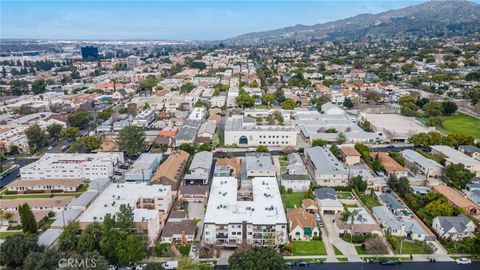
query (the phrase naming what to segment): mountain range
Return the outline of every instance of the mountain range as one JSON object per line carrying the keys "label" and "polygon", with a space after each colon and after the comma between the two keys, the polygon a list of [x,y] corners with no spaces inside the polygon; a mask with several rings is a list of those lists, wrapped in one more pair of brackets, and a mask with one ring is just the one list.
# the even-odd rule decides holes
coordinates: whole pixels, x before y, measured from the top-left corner
{"label": "mountain range", "polygon": [[294,42],[348,39],[353,40],[368,37],[391,37],[414,36],[440,37],[464,35],[480,35],[480,5],[466,0],[443,1],[430,1],[396,10],[392,10],[376,14],[360,14],[353,17],[326,23],[311,25],[297,25],[268,31],[243,34],[225,41],[233,45],[285,43]]}

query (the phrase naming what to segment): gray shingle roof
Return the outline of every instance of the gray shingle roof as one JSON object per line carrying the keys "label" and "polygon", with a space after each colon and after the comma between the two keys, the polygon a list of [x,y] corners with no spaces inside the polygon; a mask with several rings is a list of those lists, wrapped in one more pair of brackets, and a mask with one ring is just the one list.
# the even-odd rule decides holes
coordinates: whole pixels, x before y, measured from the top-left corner
{"label": "gray shingle roof", "polygon": [[458,216],[439,216],[438,218],[440,225],[445,229],[443,230],[448,231],[452,228],[455,228],[456,231],[460,233],[465,231],[467,227],[466,226],[471,220],[467,217],[464,215],[460,215]]}

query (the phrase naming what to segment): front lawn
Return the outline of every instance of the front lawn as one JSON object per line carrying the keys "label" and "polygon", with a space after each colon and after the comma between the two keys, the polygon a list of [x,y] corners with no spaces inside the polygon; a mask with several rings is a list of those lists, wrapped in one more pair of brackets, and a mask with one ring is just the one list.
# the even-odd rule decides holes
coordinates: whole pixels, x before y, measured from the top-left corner
{"label": "front lawn", "polygon": [[362,245],[355,245],[355,249],[356,249],[358,255],[364,255],[369,253],[364,249]]}
{"label": "front lawn", "polygon": [[343,255],[343,253],[334,245],[332,245],[334,249],[335,255]]}
{"label": "front lawn", "polygon": [[475,138],[480,138],[480,119],[467,115],[460,113],[456,113],[455,115],[443,117],[443,129],[448,133],[460,133],[473,136]]}
{"label": "front lawn", "polygon": [[402,244],[401,243],[401,239],[398,237],[389,236],[391,237],[387,237],[388,242],[389,242],[392,247],[395,254],[400,254],[400,250],[402,255],[403,254],[431,254],[433,253],[432,248],[427,245],[426,243],[418,241],[413,241],[415,242],[404,240],[403,243],[403,247],[401,248]]}
{"label": "front lawn", "polygon": [[295,256],[301,256],[320,255],[327,255],[326,249],[324,245],[323,241],[313,240],[309,241],[292,241],[293,248],[292,251],[292,255]]}
{"label": "front lawn", "polygon": [[286,192],[283,194],[282,195],[282,200],[285,208],[295,208],[295,206],[298,208],[300,208],[302,204],[302,200],[305,199],[308,193],[306,192],[294,192],[290,193]]}
{"label": "front lawn", "polygon": [[380,206],[380,204],[376,198],[374,196],[370,195],[363,194],[359,194],[359,197],[364,204],[370,209],[374,208],[372,207]]}

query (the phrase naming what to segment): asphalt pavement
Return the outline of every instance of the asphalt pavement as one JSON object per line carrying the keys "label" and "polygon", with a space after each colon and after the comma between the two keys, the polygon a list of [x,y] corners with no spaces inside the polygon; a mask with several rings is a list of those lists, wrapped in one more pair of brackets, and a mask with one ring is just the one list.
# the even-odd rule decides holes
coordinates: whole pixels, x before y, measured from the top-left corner
{"label": "asphalt pavement", "polygon": [[29,164],[37,160],[38,159],[17,159],[16,161],[10,160],[4,163],[4,167],[8,166],[7,165],[7,164],[11,166],[15,164],[19,165],[15,170],[11,171],[7,174],[4,174],[2,178],[0,180],[0,188],[2,188],[10,183],[16,179],[20,174],[20,168]]}
{"label": "asphalt pavement", "polygon": [[[408,270],[424,270],[428,269],[441,270],[476,270],[480,269],[480,262],[472,262],[472,264],[466,265],[459,265],[453,262],[437,262],[433,263],[429,262],[404,262],[399,265],[382,265],[378,262],[372,263],[352,263],[322,263],[312,264],[308,267],[291,267],[288,269],[297,270]],[[228,266],[218,266],[214,269],[223,270],[228,269]]]}

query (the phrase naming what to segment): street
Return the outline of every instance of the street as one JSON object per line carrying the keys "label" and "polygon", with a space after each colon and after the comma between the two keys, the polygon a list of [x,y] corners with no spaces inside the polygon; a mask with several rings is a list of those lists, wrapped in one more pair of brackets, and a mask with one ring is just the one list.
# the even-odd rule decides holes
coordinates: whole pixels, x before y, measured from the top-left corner
{"label": "street", "polygon": [[[318,270],[322,269],[335,270],[378,270],[382,269],[395,270],[401,269],[416,270],[423,270],[433,268],[436,270],[467,270],[480,269],[480,262],[472,262],[472,264],[466,265],[459,265],[453,262],[437,262],[433,263],[427,262],[404,262],[400,265],[381,265],[378,263],[353,263],[324,263],[312,264],[308,267],[291,267],[288,269],[293,269]],[[218,266],[214,269],[220,269],[225,270],[229,267],[223,264],[222,266]]]}
{"label": "street", "polygon": [[16,162],[12,161],[14,160],[9,160],[4,163],[4,166],[12,166],[16,163],[19,166],[14,170],[12,171],[7,174],[4,174],[2,178],[0,180],[0,188],[2,188],[10,183],[14,180],[19,177],[20,173],[20,168],[33,162],[37,160],[37,158],[30,158],[28,159],[17,159]]}

